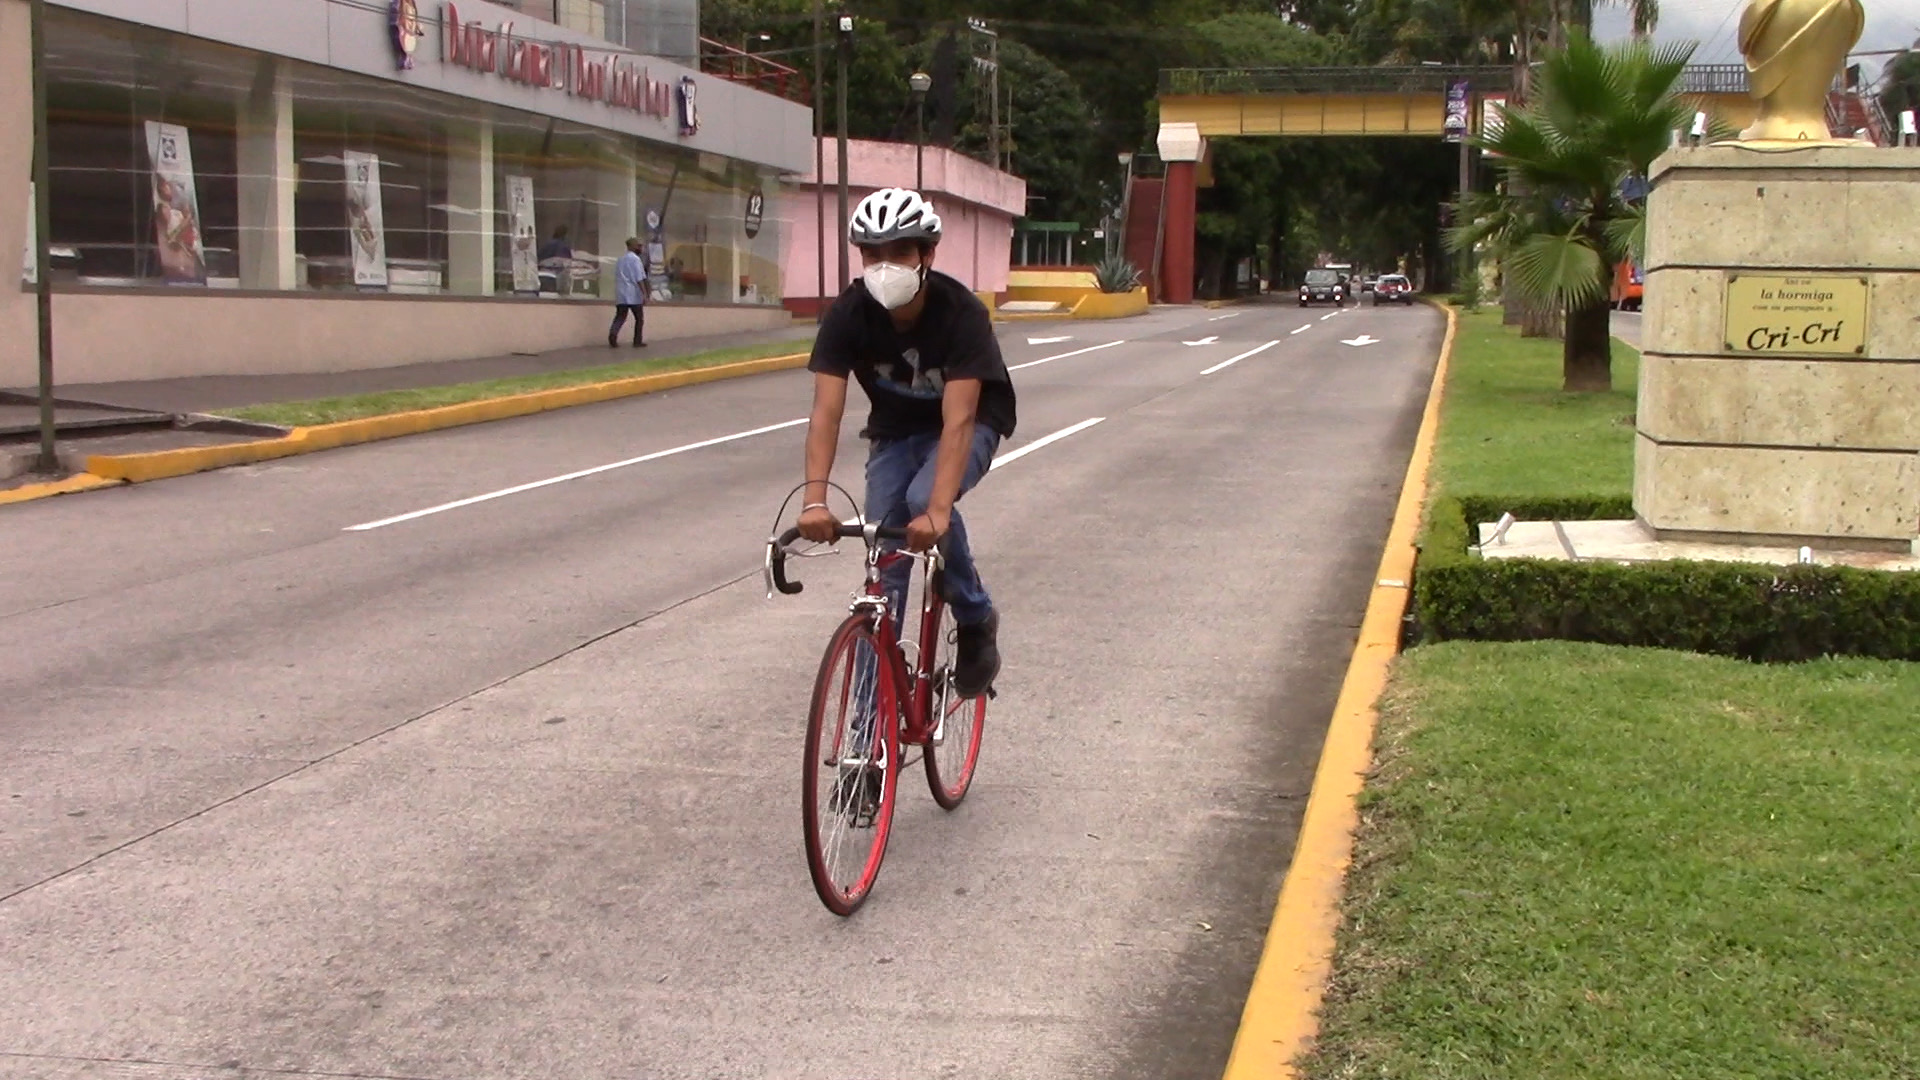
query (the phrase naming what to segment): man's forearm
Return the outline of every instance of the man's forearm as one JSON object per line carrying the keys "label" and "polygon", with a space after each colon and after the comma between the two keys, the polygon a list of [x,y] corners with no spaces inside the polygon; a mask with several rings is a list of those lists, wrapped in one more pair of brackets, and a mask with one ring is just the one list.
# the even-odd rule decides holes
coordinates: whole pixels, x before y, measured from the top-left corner
{"label": "man's forearm", "polygon": [[936,458],[935,475],[927,509],[932,513],[949,514],[957,500],[965,472],[973,438],[974,421],[969,418],[963,421],[950,420],[944,424]]}
{"label": "man's forearm", "polygon": [[815,414],[809,422],[805,453],[805,477],[807,481],[803,497],[806,505],[827,502],[829,480],[837,451],[838,421]]}

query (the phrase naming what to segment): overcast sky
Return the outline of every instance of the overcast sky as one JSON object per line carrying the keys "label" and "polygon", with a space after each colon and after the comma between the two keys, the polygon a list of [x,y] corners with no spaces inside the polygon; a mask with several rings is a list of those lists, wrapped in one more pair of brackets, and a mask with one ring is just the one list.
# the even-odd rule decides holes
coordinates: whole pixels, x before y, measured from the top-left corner
{"label": "overcast sky", "polygon": [[[1691,40],[1701,42],[1693,60],[1699,63],[1740,63],[1737,41],[1738,21],[1747,0],[1660,0],[1661,15],[1654,38],[1661,43]],[[1855,50],[1907,49],[1920,39],[1920,0],[1863,0],[1867,18],[1866,28]],[[1595,20],[1596,36],[1604,39],[1626,35],[1630,25],[1625,4],[1597,5]],[[1858,57],[1869,78],[1876,77],[1887,57]]]}

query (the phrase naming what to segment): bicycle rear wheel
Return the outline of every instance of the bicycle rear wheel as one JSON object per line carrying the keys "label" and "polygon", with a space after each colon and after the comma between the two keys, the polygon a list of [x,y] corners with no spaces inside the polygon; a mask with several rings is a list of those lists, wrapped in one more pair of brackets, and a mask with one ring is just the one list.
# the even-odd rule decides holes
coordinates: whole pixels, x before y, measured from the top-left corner
{"label": "bicycle rear wheel", "polygon": [[848,917],[864,902],[878,874],[888,840],[897,787],[898,722],[891,676],[869,618],[856,613],[843,622],[831,638],[818,674],[810,708],[803,771],[802,815],[809,871],[818,896],[830,911]]}
{"label": "bicycle rear wheel", "polygon": [[931,670],[931,716],[934,732],[925,748],[924,760],[929,787],[937,804],[950,811],[959,805],[967,793],[976,770],[982,742],[987,697],[961,698],[952,687],[952,672],[957,653],[957,628],[950,608],[943,603]]}

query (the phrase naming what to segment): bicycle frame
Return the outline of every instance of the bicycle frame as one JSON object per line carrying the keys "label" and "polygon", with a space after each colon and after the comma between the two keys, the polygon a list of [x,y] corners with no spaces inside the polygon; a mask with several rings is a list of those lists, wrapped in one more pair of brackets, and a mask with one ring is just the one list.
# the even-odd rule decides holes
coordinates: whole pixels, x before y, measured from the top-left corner
{"label": "bicycle frame", "polygon": [[[888,691],[882,697],[887,712],[900,726],[900,744],[922,746],[941,737],[944,716],[936,714],[931,659],[937,653],[940,618],[944,604],[934,584],[944,562],[937,548],[919,554],[902,550],[884,551],[870,543],[867,553],[865,585],[851,600],[849,610],[878,620],[875,635],[889,668]],[[901,620],[891,617],[889,598],[885,595],[884,574],[890,569],[906,562],[925,562],[919,628],[911,666],[898,628]],[[913,584],[910,575],[905,593],[910,598]],[[901,688],[905,688],[906,701],[896,700]],[[901,616],[905,616],[903,596]]]}

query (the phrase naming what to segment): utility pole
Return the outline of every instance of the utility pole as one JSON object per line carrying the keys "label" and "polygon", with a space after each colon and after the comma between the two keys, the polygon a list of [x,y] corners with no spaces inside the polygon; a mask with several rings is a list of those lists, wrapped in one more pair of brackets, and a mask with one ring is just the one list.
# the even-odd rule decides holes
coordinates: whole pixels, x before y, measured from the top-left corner
{"label": "utility pole", "polygon": [[[986,22],[970,16],[967,21],[969,29],[989,38],[989,58],[984,62],[989,74],[988,92],[990,109],[989,147],[991,160],[996,171],[1001,168],[1001,136],[999,106],[1000,102],[999,91],[998,33],[990,28]],[[974,62],[978,66],[981,62],[976,58]]]}
{"label": "utility pole", "polygon": [[50,216],[49,148],[45,62],[45,0],[32,0],[29,11],[34,144],[33,159],[36,289],[38,335],[40,445],[37,466],[41,472],[52,473],[59,471],[55,440],[54,386],[49,242]]}
{"label": "utility pole", "polygon": [[815,148],[817,271],[816,281],[821,310],[817,313],[823,317],[828,295],[826,287],[826,254],[824,160],[824,11],[823,0],[813,0],[813,129]]}
{"label": "utility pole", "polygon": [[847,235],[849,211],[848,148],[848,69],[853,40],[854,19],[851,15],[843,12],[838,17],[839,38],[837,96],[838,212],[839,291],[844,292],[850,281]]}

